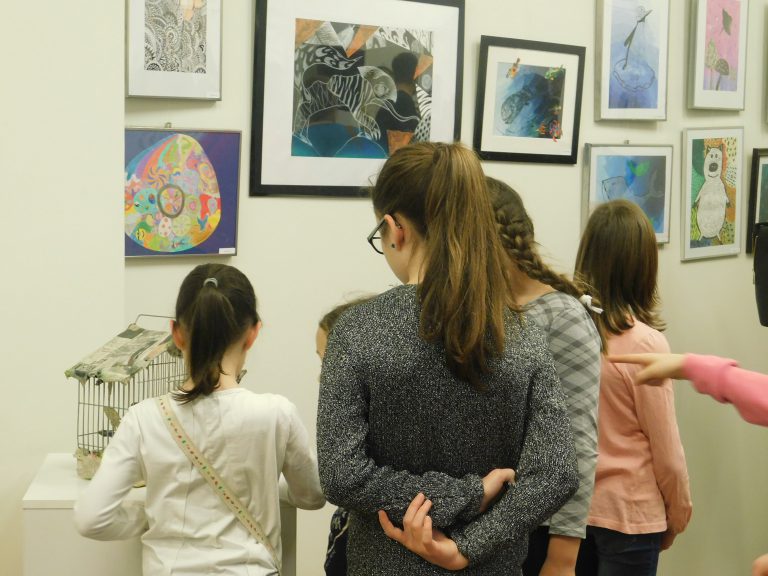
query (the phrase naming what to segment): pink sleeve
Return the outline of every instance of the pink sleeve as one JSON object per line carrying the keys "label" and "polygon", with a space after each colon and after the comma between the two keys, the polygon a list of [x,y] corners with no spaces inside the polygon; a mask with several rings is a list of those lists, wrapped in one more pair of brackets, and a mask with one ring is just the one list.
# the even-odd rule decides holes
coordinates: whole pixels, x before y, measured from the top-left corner
{"label": "pink sleeve", "polygon": [[[639,424],[643,432],[648,438],[652,457],[654,474],[665,504],[668,529],[675,533],[684,531],[691,517],[692,506],[686,460],[677,425],[672,381],[667,378],[661,386],[632,386]],[[665,337],[660,332],[653,332],[643,341],[638,344],[637,352],[669,353],[669,347]],[[632,380],[640,366],[627,367]]]}
{"label": "pink sleeve", "polygon": [[683,371],[687,379],[691,381],[698,392],[709,395],[720,402],[733,404],[745,421],[762,426],[768,426],[768,375],[740,369],[735,361],[715,356],[707,356],[691,354],[686,354],[684,360]]}

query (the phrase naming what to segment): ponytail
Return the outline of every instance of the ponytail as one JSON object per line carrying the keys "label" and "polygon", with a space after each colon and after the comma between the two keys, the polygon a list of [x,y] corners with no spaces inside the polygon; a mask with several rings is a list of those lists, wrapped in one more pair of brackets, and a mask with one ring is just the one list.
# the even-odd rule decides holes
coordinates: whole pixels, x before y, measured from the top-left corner
{"label": "ponytail", "polygon": [[476,154],[460,144],[419,143],[399,150],[387,162],[381,172],[372,193],[374,208],[380,214],[401,213],[411,221],[425,241],[425,274],[418,290],[421,303],[420,334],[427,341],[441,342],[445,350],[447,365],[455,376],[470,383],[474,389],[483,390],[481,376],[488,371],[488,360],[502,353],[505,343],[506,321],[510,310],[516,310],[512,297],[512,287],[504,264],[506,257],[497,232],[481,166]]}
{"label": "ponytail", "polygon": [[220,376],[224,373],[221,363],[226,350],[259,321],[254,291],[248,279],[236,268],[219,264],[205,264],[197,267],[185,278],[180,289],[176,307],[176,319],[185,333],[188,344],[187,365],[194,388],[188,391],[177,391],[173,396],[182,403],[190,402],[200,396],[210,395],[219,385]]}

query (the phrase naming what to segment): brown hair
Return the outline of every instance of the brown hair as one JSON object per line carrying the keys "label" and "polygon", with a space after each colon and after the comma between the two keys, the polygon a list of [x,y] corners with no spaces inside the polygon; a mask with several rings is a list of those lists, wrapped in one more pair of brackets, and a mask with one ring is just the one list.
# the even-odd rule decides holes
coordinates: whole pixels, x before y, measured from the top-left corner
{"label": "brown hair", "polygon": [[353,299],[338,305],[326,313],[319,321],[318,326],[322,330],[329,335],[337,321],[343,312],[357,305],[368,301],[375,297],[375,295],[365,295]]}
{"label": "brown hair", "polygon": [[222,264],[202,264],[193,269],[182,282],[176,302],[176,320],[187,335],[189,352],[186,360],[193,386],[192,390],[175,392],[175,398],[183,404],[203,395],[209,395],[219,386],[219,378],[223,372],[221,361],[227,349],[245,334],[247,330],[260,322],[256,307],[256,299],[252,285],[244,274],[234,267]]}
{"label": "brown hair", "polygon": [[608,333],[619,334],[633,326],[633,317],[658,330],[664,330],[664,324],[657,311],[659,304],[657,289],[658,251],[655,233],[651,223],[643,211],[635,204],[626,200],[615,200],[599,205],[589,219],[578,249],[575,273],[576,278],[593,287],[600,299],[604,312],[599,316],[599,321]]}
{"label": "brown hair", "polygon": [[[530,278],[578,299],[588,291],[564,275],[555,272],[543,261],[538,253],[534,236],[534,225],[524,206],[522,199],[516,191],[506,183],[491,177],[485,177],[502,243],[516,266]],[[586,310],[594,321],[601,339],[601,346],[604,350],[604,341],[603,334],[594,312]],[[600,307],[596,297],[593,301],[595,307]]]}
{"label": "brown hair", "polygon": [[420,335],[427,341],[441,342],[445,350],[447,365],[455,376],[470,383],[476,389],[483,389],[480,376],[488,371],[488,359],[503,352],[505,337],[505,320],[509,310],[515,310],[512,288],[505,266],[506,256],[497,232],[480,162],[474,152],[460,144],[418,143],[400,149],[385,163],[371,192],[374,208],[379,215],[400,213],[412,223],[425,243],[425,275],[418,289],[421,304]]}

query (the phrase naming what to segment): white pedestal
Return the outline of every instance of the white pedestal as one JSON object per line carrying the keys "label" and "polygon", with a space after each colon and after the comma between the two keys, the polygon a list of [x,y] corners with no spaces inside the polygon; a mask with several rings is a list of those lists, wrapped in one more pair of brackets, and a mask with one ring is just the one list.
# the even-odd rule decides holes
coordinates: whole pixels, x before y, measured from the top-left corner
{"label": "white pedestal", "polygon": [[[84,538],[77,533],[73,524],[72,509],[80,491],[88,482],[77,477],[74,457],[69,454],[48,454],[41,468],[23,498],[23,548],[24,576],[49,576],[55,574],[76,574],[80,576],[141,576],[141,544],[138,538],[120,541],[102,542]],[[296,576],[296,508],[283,504],[281,508],[283,560],[283,576]],[[146,493],[144,488],[131,490],[128,499],[143,499]]]}

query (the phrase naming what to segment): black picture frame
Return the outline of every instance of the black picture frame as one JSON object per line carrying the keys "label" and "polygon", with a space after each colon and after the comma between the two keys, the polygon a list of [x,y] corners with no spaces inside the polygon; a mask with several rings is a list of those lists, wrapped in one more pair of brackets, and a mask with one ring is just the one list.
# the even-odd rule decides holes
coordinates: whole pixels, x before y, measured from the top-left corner
{"label": "black picture frame", "polygon": [[756,225],[759,221],[758,203],[768,203],[768,198],[761,198],[761,188],[760,167],[768,163],[768,148],[754,148],[752,152],[752,159],[750,181],[750,186],[748,210],[746,252],[749,254],[753,253],[754,244],[756,232]]}
{"label": "black picture frame", "polygon": [[[579,136],[586,47],[501,37],[481,36],[473,146],[483,160],[565,164],[575,164],[578,158]],[[553,82],[562,82],[562,89],[552,90]],[[500,103],[499,92],[506,88],[506,98]],[[499,76],[505,66],[507,70],[500,87]],[[547,100],[536,99],[546,89]],[[485,110],[492,98],[493,110]],[[564,135],[568,135],[567,142],[561,142]],[[536,107],[531,109],[531,101],[535,101]],[[575,81],[572,71],[575,67]],[[538,129],[534,124],[540,121]]]}
{"label": "black picture frame", "polygon": [[[287,54],[283,37],[290,32],[289,25],[294,23],[294,33],[298,14],[289,14],[298,0],[258,0],[256,10],[255,37],[254,47],[249,192],[251,197],[272,195],[299,196],[356,197],[365,196],[365,190],[385,159],[363,160],[322,156],[298,160],[292,153],[295,118],[287,117],[294,114],[295,100],[281,106],[288,106],[289,113],[278,117],[269,101],[273,91],[281,90],[285,83],[277,82],[269,67],[275,68],[275,50],[282,50],[281,54]],[[443,95],[430,92],[430,101],[443,100],[438,106],[430,107],[430,140],[458,140],[460,136],[463,76],[464,28],[464,0],[390,0],[383,2],[378,1],[366,3],[366,18],[352,23],[360,27],[376,27],[377,14],[386,14],[386,21],[402,17],[403,26],[407,26],[414,11],[413,3],[422,5],[422,14],[434,6],[435,16],[444,16],[446,10],[457,11],[450,17],[456,24],[449,50],[455,61],[449,70],[455,70],[455,82],[444,80],[441,87],[451,86],[451,90],[441,89]],[[349,22],[340,1],[315,0],[313,9],[316,14],[318,5],[327,5],[326,23]],[[275,145],[275,131],[271,125],[278,121],[290,130],[291,139],[283,137],[279,147]],[[293,55],[288,72],[284,66],[280,77],[295,79],[294,65],[296,57],[297,39],[294,34]],[[275,165],[298,166],[284,170],[286,181],[277,181]],[[358,162],[353,168],[361,174],[348,175],[344,173],[345,167],[353,165],[348,162]],[[445,32],[433,32],[447,37],[434,41],[443,43],[442,53],[446,53],[448,39]],[[282,27],[276,27],[270,18],[279,19]],[[450,91],[450,106],[444,104]],[[283,88],[284,96],[290,99],[294,93],[286,94]],[[388,25],[387,29],[399,29]],[[405,34],[401,41],[407,42]]]}

